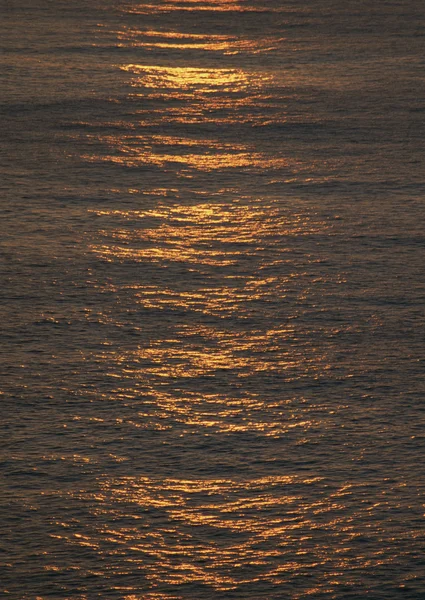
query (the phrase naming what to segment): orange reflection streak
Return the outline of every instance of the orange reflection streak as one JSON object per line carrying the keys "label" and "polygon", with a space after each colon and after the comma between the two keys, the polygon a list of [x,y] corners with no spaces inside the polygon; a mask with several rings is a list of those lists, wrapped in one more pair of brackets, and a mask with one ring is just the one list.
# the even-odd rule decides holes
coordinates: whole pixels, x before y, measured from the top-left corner
{"label": "orange reflection streak", "polygon": [[141,138],[134,143],[126,143],[122,140],[112,140],[112,144],[122,155],[108,155],[101,157],[85,156],[85,160],[97,162],[103,161],[130,167],[135,167],[148,164],[166,168],[182,164],[186,169],[180,169],[181,174],[188,169],[193,169],[206,172],[225,169],[237,169],[244,168],[277,170],[288,166],[288,161],[283,158],[269,158],[260,153],[248,152],[235,152],[233,147],[233,152],[223,152],[215,143],[210,143],[210,150],[205,153],[201,150],[197,153],[183,154],[160,153],[156,149],[152,151],[147,144],[145,147]]}
{"label": "orange reflection streak", "polygon": [[[108,376],[126,382],[125,386],[117,384],[114,392],[117,398],[127,399],[143,390],[147,406],[136,419],[127,422],[130,426],[165,430],[180,423],[184,433],[196,431],[203,434],[255,431],[259,435],[279,437],[296,428],[307,431],[332,418],[327,408],[321,410],[314,403],[295,411],[288,399],[266,404],[264,398],[252,391],[241,396],[207,392],[200,395],[184,388],[188,381],[206,378],[224,380],[228,375],[239,382],[257,376],[271,376],[284,373],[287,381],[298,378],[301,372],[313,381],[324,376],[330,366],[325,353],[312,345],[312,337],[301,340],[289,314],[286,325],[274,326],[268,323],[297,280],[303,281],[307,274],[286,258],[282,251],[277,259],[271,249],[276,242],[280,244],[286,239],[323,233],[328,225],[294,210],[283,212],[280,203],[266,203],[240,198],[236,202],[199,201],[193,205],[156,200],[156,208],[141,210],[100,210],[95,213],[102,219],[111,219],[115,226],[112,234],[106,229],[103,244],[93,244],[92,250],[104,260],[167,264],[180,263],[193,272],[241,264],[249,257],[251,270],[240,277],[223,274],[221,285],[207,283],[192,289],[172,285],[140,283],[129,288],[133,301],[145,309],[190,316],[184,323],[175,324],[171,335],[130,351],[108,348],[97,357],[107,366]],[[240,322],[255,317],[259,329],[236,332],[227,330],[225,321],[230,318]],[[200,324],[198,317],[223,319],[223,325],[208,326]],[[271,276],[263,272],[271,265],[285,267],[282,273]],[[112,312],[96,318],[120,325]],[[173,386],[174,392],[168,391],[167,386]],[[164,191],[156,190],[160,198]],[[312,282],[307,279],[307,291]]]}
{"label": "orange reflection streak", "polygon": [[[332,419],[332,412],[325,406],[318,406],[312,402],[300,409],[293,406],[291,399],[268,402],[259,393],[247,392],[240,396],[205,392],[201,394],[178,389],[181,379],[185,386],[190,378],[197,380],[201,377],[226,377],[226,371],[239,378],[251,377],[257,373],[285,372],[285,381],[298,378],[301,364],[305,374],[309,374],[312,380],[320,377],[327,367],[325,360],[315,348],[307,348],[295,354],[284,341],[296,337],[295,329],[262,331],[254,332],[251,336],[243,334],[236,338],[224,329],[200,327],[176,329],[176,338],[154,342],[148,346],[131,352],[107,351],[99,355],[98,359],[106,365],[115,365],[108,374],[130,383],[123,388],[116,388],[115,395],[127,399],[139,394],[140,386],[145,390],[146,410],[139,413],[140,420],[126,421],[133,426],[160,429],[169,428],[178,423],[184,424],[187,432],[194,431],[198,433],[252,431],[268,436],[280,436],[295,428],[300,428],[306,432],[311,428]],[[161,388],[171,383],[176,390],[172,393]],[[130,382],[137,383],[133,391]]]}
{"label": "orange reflection streak", "polygon": [[[149,92],[147,96],[150,100],[167,98],[179,103],[190,102],[178,107],[168,106],[165,110],[154,109],[147,110],[140,108],[137,113],[140,125],[182,124],[207,123],[222,125],[240,124],[265,125],[272,123],[283,124],[288,121],[285,114],[274,113],[274,106],[267,97],[254,93],[244,98],[220,96],[214,94],[206,93],[201,89],[194,89],[190,91],[174,91],[170,88],[169,92]],[[135,93],[130,96],[135,99],[145,97],[146,94]],[[263,112],[264,104],[268,100],[267,112]],[[139,87],[139,83],[133,83],[134,87]],[[296,123],[296,118],[291,120]]]}
{"label": "orange reflection streak", "polygon": [[128,6],[123,9],[127,13],[145,14],[170,12],[179,11],[191,12],[200,11],[229,12],[264,12],[268,11],[279,12],[281,9],[274,7],[257,7],[244,4],[237,0],[170,0],[167,2],[162,2],[158,4],[150,4],[144,3],[137,6]]}
{"label": "orange reflection streak", "polygon": [[[147,477],[100,477],[90,489],[70,493],[91,506],[91,526],[83,536],[63,522],[63,538],[74,544],[91,547],[94,552],[123,555],[131,567],[148,565],[147,577],[150,591],[144,598],[160,598],[159,588],[165,584],[201,583],[221,592],[254,582],[291,585],[320,565],[327,583],[337,586],[343,576],[346,582],[347,571],[355,578],[359,563],[372,568],[382,565],[393,566],[400,557],[391,552],[392,544],[406,533],[397,529],[388,534],[380,527],[380,503],[370,506],[367,486],[357,485],[348,490],[320,477],[292,475],[273,475],[254,479],[206,478],[200,479]],[[354,545],[363,534],[365,525],[369,535],[380,541],[375,550]],[[384,509],[399,508],[400,500],[394,484],[383,482],[383,496],[390,486],[393,499]],[[304,588],[295,598],[303,598],[311,591]],[[412,538],[420,536],[419,528],[412,533]],[[112,507],[106,512],[104,506]]]}
{"label": "orange reflection streak", "polygon": [[117,32],[117,36],[120,41],[120,46],[125,47],[145,47],[151,49],[160,48],[182,50],[194,50],[214,52],[220,51],[227,55],[233,55],[242,52],[247,52],[254,54],[274,50],[285,38],[268,38],[264,37],[257,39],[244,38],[227,35],[212,35],[185,33],[174,31],[165,31],[143,30],[135,28],[126,28]]}
{"label": "orange reflection streak", "polygon": [[[106,136],[99,138],[103,143],[114,150],[113,154],[108,154],[101,157],[97,156],[84,156],[88,161],[105,161],[132,167],[144,164],[150,164],[162,167],[169,165],[183,165],[187,168],[203,171],[210,171],[227,168],[276,169],[289,168],[289,162],[286,158],[267,155],[254,150],[252,147],[238,143],[227,143],[212,138],[196,139],[187,137],[181,138],[174,136],[142,135],[127,134],[118,136]],[[291,167],[295,168],[296,164],[293,160]]]}
{"label": "orange reflection streak", "polygon": [[[133,75],[131,86],[144,89],[143,95],[151,99],[167,99],[166,109],[139,109],[140,126],[152,126],[161,124],[211,122],[224,124],[249,122],[261,125],[273,122],[270,103],[264,95],[264,88],[272,77],[263,73],[248,73],[240,69],[225,69],[190,67],[128,64],[121,66],[122,70]],[[186,137],[181,139],[169,136],[135,135],[127,133],[96,138],[111,149],[111,153],[101,156],[85,155],[86,160],[108,162],[132,168],[151,164],[158,168],[177,171],[181,177],[191,177],[190,170],[209,172],[225,169],[288,170],[290,166],[286,157],[265,154],[246,144],[234,143],[224,143],[216,139],[205,138],[196,140]],[[138,125],[122,123],[117,125],[127,131],[134,131]],[[154,38],[159,35],[170,36],[175,34],[151,31],[146,34]],[[262,109],[265,102],[269,104],[267,114]],[[292,173],[288,172],[286,179],[292,179]],[[175,99],[179,105],[168,104]],[[196,36],[196,41],[202,41],[202,36]],[[243,92],[243,98],[234,96]],[[291,165],[299,171],[299,165]]]}
{"label": "orange reflection streak", "polygon": [[217,90],[224,91],[233,91],[246,89],[250,83],[250,78],[244,71],[236,69],[223,69],[211,68],[207,69],[191,67],[171,67],[130,64],[121,67],[122,70],[135,74],[141,74],[144,76],[134,81],[146,87],[155,89],[166,88],[176,89],[180,91],[185,90],[190,90],[194,88],[201,88],[204,93],[210,93]]}
{"label": "orange reflection streak", "polygon": [[[309,431],[327,421],[331,422],[328,409],[311,404],[302,414],[293,409],[292,401],[267,403],[258,395],[246,395],[242,398],[216,394],[192,394],[180,395],[162,392],[158,386],[147,387],[146,398],[146,411],[139,412],[139,419],[126,421],[127,426],[161,431],[178,426],[183,426],[182,432],[186,434],[195,433],[207,436],[218,433],[255,432],[255,434],[273,438],[281,437],[296,429],[302,430],[308,439]],[[131,379],[143,377],[142,369],[133,373],[128,370],[123,373],[123,379],[127,375]],[[116,389],[116,396],[128,400],[132,391]]]}
{"label": "orange reflection streak", "polygon": [[[207,264],[221,266],[237,262],[242,256],[255,255],[261,257],[261,252],[274,240],[275,236],[305,236],[323,230],[324,225],[313,224],[296,214],[284,218],[280,214],[278,208],[272,206],[262,207],[252,205],[248,209],[242,205],[233,205],[201,203],[194,206],[176,206],[168,207],[159,205],[156,210],[143,212],[143,218],[148,220],[153,218],[160,219],[160,224],[152,228],[147,227],[133,232],[126,229],[115,229],[111,245],[93,245],[92,250],[106,259],[121,258],[140,260],[183,262],[194,265]],[[279,293],[284,291],[270,286],[270,281],[257,277],[247,281],[246,288],[235,289],[235,294],[241,294],[241,298],[246,299],[248,295],[255,300],[257,291],[261,295],[272,289]],[[221,305],[226,291],[225,286],[222,291],[216,287],[217,300]],[[188,292],[188,299],[197,297]],[[285,258],[283,253],[280,261],[284,264]],[[280,285],[285,286],[285,280],[281,280]],[[301,271],[295,276],[303,276]],[[279,282],[275,281],[275,286],[279,286]],[[289,279],[296,275],[291,273]],[[115,210],[114,215],[119,216]]]}

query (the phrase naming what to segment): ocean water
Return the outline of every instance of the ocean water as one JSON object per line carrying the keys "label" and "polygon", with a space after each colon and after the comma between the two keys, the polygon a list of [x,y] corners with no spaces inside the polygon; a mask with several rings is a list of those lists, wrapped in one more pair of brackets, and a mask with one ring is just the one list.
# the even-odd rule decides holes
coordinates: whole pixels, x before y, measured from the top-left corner
{"label": "ocean water", "polygon": [[425,448],[424,273],[425,7],[422,1],[262,0],[26,0],[1,2],[0,74],[1,428],[0,597],[17,599],[208,600],[244,599],[387,600],[425,598]]}

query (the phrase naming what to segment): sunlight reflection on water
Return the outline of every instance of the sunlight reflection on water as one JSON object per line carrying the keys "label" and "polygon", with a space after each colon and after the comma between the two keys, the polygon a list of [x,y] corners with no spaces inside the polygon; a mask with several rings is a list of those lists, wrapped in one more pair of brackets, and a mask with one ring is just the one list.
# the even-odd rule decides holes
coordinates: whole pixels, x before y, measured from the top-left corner
{"label": "sunlight reflection on water", "polygon": [[[374,7],[320,1],[301,6],[270,0],[168,0],[164,2],[77,2],[78,10],[59,0],[52,13],[34,3],[5,11],[7,52],[0,59],[15,83],[6,85],[4,140],[9,150],[2,187],[8,200],[1,217],[6,348],[2,355],[7,383],[0,391],[4,415],[6,509],[1,518],[8,558],[1,590],[5,597],[132,600],[241,599],[422,600],[425,587],[423,549],[423,249],[423,184],[418,167],[423,151],[420,93],[423,56],[419,28],[421,9],[386,2]],[[26,26],[28,39],[25,44],[12,33]]]}

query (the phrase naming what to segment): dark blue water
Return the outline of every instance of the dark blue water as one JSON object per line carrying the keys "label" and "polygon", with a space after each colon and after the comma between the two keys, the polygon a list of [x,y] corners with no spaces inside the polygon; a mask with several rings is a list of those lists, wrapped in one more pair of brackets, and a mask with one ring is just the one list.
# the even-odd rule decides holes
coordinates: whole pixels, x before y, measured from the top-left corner
{"label": "dark blue water", "polygon": [[0,136],[0,253],[2,482],[0,596],[17,599],[124,600],[249,599],[420,600],[425,597],[424,524],[424,318],[425,294],[424,183],[425,11],[422,1],[395,2],[193,0],[72,2],[35,0],[1,5]]}

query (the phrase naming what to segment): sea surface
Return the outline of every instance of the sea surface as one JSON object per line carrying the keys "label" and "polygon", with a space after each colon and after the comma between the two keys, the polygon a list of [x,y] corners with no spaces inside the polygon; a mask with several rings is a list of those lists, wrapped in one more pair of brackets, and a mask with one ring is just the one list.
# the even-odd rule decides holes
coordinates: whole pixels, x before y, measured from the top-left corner
{"label": "sea surface", "polygon": [[145,0],[1,0],[0,11],[0,192],[1,428],[0,598],[22,600],[299,600],[423,600],[425,596],[425,78],[425,5],[422,0]]}

